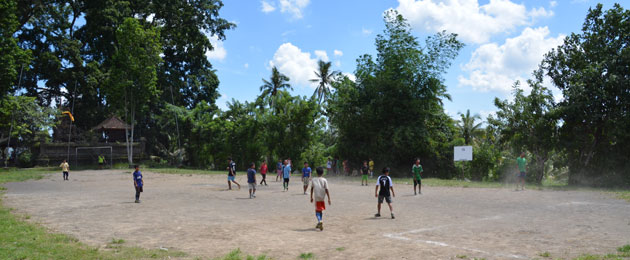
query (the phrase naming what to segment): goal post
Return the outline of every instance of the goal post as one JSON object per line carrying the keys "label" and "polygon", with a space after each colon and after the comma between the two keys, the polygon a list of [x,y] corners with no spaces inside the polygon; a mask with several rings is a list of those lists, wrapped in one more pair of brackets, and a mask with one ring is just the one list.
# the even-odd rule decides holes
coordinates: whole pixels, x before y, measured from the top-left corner
{"label": "goal post", "polygon": [[79,151],[82,151],[81,157],[88,160],[93,161],[98,161],[98,156],[101,155],[105,155],[105,156],[109,155],[107,161],[110,166],[110,169],[113,168],[113,150],[112,146],[100,146],[96,147],[75,147],[75,165],[78,166],[79,164]]}

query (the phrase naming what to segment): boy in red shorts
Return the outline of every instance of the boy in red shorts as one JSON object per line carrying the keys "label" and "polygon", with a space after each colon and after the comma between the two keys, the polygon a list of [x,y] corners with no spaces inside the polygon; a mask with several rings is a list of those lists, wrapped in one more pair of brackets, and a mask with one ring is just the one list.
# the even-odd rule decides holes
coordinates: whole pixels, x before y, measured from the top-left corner
{"label": "boy in red shorts", "polygon": [[318,220],[316,227],[323,231],[323,220],[322,222],[323,214],[323,210],[325,210],[325,199],[327,195],[328,199],[328,203],[330,206],[331,201],[328,189],[328,184],[326,179],[322,177],[324,171],[322,167],[316,167],[317,177],[311,179],[311,193],[310,191],[311,199],[310,198],[312,204],[315,200],[315,206],[316,216]]}

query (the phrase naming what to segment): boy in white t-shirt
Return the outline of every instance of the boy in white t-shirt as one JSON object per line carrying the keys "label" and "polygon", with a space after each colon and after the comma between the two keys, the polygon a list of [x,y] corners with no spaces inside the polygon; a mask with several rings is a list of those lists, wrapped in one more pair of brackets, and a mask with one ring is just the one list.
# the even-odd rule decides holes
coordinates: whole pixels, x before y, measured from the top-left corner
{"label": "boy in white t-shirt", "polygon": [[321,230],[322,232],[323,228],[323,224],[322,220],[323,216],[323,210],[325,210],[325,203],[324,201],[327,195],[328,197],[328,203],[330,206],[331,201],[328,189],[328,184],[326,179],[322,177],[324,171],[322,167],[316,167],[317,177],[311,179],[311,193],[310,191],[311,199],[310,198],[312,204],[315,200],[315,206],[316,216],[318,220],[318,224],[315,226]]}

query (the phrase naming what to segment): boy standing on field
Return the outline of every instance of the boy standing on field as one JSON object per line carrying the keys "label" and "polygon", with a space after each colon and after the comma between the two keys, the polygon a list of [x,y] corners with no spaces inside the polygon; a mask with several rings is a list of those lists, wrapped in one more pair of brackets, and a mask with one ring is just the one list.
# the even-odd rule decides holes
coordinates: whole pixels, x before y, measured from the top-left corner
{"label": "boy standing on field", "polygon": [[103,169],[103,166],[105,162],[105,158],[101,153],[98,157],[99,169]]}
{"label": "boy standing on field", "polygon": [[140,203],[139,197],[140,199],[140,193],[143,192],[143,177],[139,169],[139,165],[135,165],[135,170],[133,173],[134,185],[136,193],[135,196],[135,203]]}
{"label": "boy standing on field", "polygon": [[328,184],[326,179],[322,177],[324,171],[322,167],[316,167],[317,176],[311,180],[311,191],[310,193],[311,197],[310,199],[312,204],[315,201],[316,216],[318,220],[318,224],[315,226],[321,230],[322,232],[323,228],[323,220],[322,222],[323,214],[323,210],[325,210],[325,203],[324,201],[327,195],[328,197],[328,203],[330,206],[331,201],[328,189]]}
{"label": "boy standing on field", "polygon": [[58,166],[62,168],[63,178],[64,180],[68,180],[69,172],[69,165],[65,159],[64,159],[62,163]]}
{"label": "boy standing on field", "polygon": [[415,163],[412,167],[413,178],[414,188],[414,195],[417,195],[416,190],[416,186],[418,186],[418,193],[421,194],[421,174],[423,171],[423,169],[421,165],[420,164],[420,159],[418,158],[416,158]]}
{"label": "boy standing on field", "polygon": [[255,164],[256,163],[252,162],[247,172],[247,176],[249,189],[249,195],[250,199],[255,198],[256,198],[255,194],[256,190],[256,177]]}
{"label": "boy standing on field", "polygon": [[364,161],[361,170],[362,176],[362,180],[361,185],[363,186],[365,181],[365,186],[368,186],[368,176],[369,170],[367,161]]}
{"label": "boy standing on field", "polygon": [[[392,205],[391,206],[392,201],[391,196],[395,197],[393,186],[393,182],[389,176],[390,169],[386,166],[382,171],[383,175],[378,176],[375,192],[375,197],[379,198],[378,199],[378,203],[377,208],[378,211],[375,217],[380,217],[381,206],[384,200],[386,201],[389,207],[392,219],[395,219]],[[380,191],[379,189],[380,186]]]}
{"label": "boy standing on field", "polygon": [[303,183],[304,195],[306,195],[306,191],[308,188],[309,183],[311,178],[311,173],[312,171],[307,162],[306,163],[305,161],[304,166],[302,169],[302,174],[303,172],[302,179]]}
{"label": "boy standing on field", "polygon": [[240,185],[239,183],[235,181],[236,168],[236,164],[232,159],[230,156],[228,159],[228,181],[227,179],[228,185],[228,189],[231,190],[231,182],[235,183],[238,187],[239,191],[240,189]]}
{"label": "boy standing on field", "polygon": [[517,177],[517,182],[516,189],[518,192],[519,188],[519,181],[521,185],[521,190],[524,190],[525,181],[526,177],[526,167],[527,161],[525,158],[525,152],[522,152],[520,156],[520,157],[517,158],[517,161],[519,173]]}
{"label": "boy standing on field", "polygon": [[290,175],[291,173],[291,167],[289,163],[289,160],[285,160],[284,163],[285,164],[283,170],[283,184],[284,190],[282,191],[288,191]]}
{"label": "boy standing on field", "polygon": [[261,179],[260,185],[264,184],[263,183],[264,181],[265,186],[267,186],[266,177],[267,172],[268,168],[266,162],[266,160],[263,160],[261,167],[260,172],[262,176],[262,181]]}

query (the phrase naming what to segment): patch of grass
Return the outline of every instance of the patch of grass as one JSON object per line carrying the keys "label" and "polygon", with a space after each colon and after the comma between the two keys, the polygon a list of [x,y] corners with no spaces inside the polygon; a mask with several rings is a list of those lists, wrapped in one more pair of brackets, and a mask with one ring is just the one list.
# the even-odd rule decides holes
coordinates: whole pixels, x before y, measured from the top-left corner
{"label": "patch of grass", "polygon": [[301,253],[298,258],[299,259],[315,259],[314,254],[311,252],[307,252],[309,253]]}
{"label": "patch of grass", "polygon": [[546,258],[550,257],[551,254],[548,252],[542,252],[544,253],[540,253],[539,256],[544,257],[548,257]]}
{"label": "patch of grass", "polygon": [[456,258],[462,259],[466,259],[468,257],[465,255],[458,255],[460,254],[456,255]]}
{"label": "patch of grass", "polygon": [[265,256],[267,255],[251,256],[252,255],[242,256],[241,250],[237,248],[226,255],[222,257],[218,258],[215,258],[215,260],[245,260],[243,259],[250,260],[265,260],[272,259]]}
{"label": "patch of grass", "polygon": [[626,259],[630,258],[630,244],[617,248],[617,253],[612,253],[604,255],[599,255],[585,254],[580,256],[576,258],[573,259],[575,260],[592,260],[611,259],[615,259],[613,260],[622,259]]}
{"label": "patch of grass", "polygon": [[[11,213],[11,209],[4,207],[0,197],[0,235],[0,259],[102,259],[107,260],[112,259],[136,259],[182,257],[187,255],[183,252],[173,251],[165,251],[157,249],[145,249],[137,247],[124,247],[119,245],[125,241],[121,239],[113,239],[110,245],[119,244],[114,248],[101,250],[97,248],[88,246],[79,242],[76,238],[62,234],[49,233],[44,227],[38,225],[25,222],[17,216]],[[0,169],[0,183],[25,181],[31,179],[40,179],[46,174],[58,170],[54,168],[10,169]]]}
{"label": "patch of grass", "polygon": [[626,200],[626,201],[630,202],[630,190],[626,190],[624,191],[618,191],[614,192],[615,196],[620,199]]}
{"label": "patch of grass", "polygon": [[125,243],[125,240],[123,239],[117,239],[113,238],[111,242],[111,244],[121,244]]}
{"label": "patch of grass", "polygon": [[345,250],[345,247],[340,247],[336,248],[337,251],[341,251],[340,252]]}

